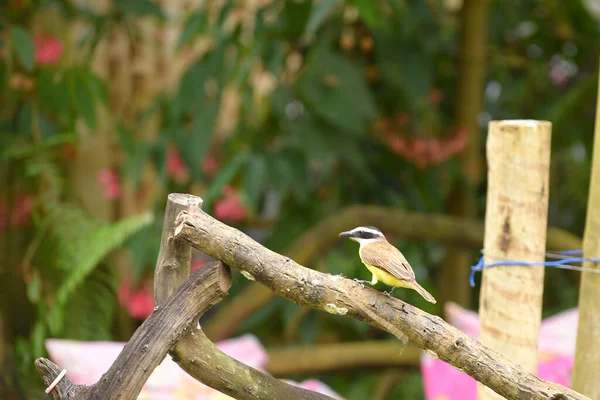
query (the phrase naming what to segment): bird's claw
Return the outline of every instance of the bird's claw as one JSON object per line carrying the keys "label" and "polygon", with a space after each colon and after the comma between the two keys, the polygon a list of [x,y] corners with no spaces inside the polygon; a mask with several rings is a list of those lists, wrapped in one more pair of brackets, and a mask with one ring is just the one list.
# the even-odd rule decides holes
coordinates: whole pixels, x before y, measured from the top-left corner
{"label": "bird's claw", "polygon": [[365,287],[365,284],[369,284],[369,281],[364,280],[360,280],[356,278],[353,279],[353,280],[358,283],[360,283],[363,288]]}

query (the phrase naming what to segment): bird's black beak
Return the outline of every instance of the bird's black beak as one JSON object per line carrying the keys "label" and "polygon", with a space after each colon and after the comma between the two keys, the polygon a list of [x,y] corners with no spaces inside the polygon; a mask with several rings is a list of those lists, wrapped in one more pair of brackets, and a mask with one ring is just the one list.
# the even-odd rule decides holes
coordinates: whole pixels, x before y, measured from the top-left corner
{"label": "bird's black beak", "polygon": [[345,232],[341,232],[339,235],[339,237],[345,238],[349,238],[353,237],[353,235],[351,231],[347,231]]}

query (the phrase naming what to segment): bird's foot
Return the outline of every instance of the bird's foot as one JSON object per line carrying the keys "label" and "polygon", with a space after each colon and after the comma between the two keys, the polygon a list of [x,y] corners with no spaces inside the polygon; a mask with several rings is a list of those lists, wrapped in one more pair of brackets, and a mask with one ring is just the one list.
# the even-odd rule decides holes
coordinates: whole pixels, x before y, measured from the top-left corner
{"label": "bird's foot", "polygon": [[365,287],[365,284],[370,284],[370,282],[366,280],[360,280],[356,278],[353,279],[353,280],[358,283],[360,283],[363,288]]}
{"label": "bird's foot", "polygon": [[392,288],[389,292],[385,291],[383,293],[388,297],[392,297],[393,295],[394,288]]}

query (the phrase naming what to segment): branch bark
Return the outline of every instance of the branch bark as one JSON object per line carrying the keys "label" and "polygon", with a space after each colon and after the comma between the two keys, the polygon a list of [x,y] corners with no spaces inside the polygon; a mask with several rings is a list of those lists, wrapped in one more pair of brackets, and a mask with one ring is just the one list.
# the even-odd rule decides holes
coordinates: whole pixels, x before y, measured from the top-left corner
{"label": "branch bark", "polygon": [[[96,384],[89,386],[73,386],[69,390],[70,380],[63,378],[55,390],[51,392],[54,399],[59,399],[61,394],[71,396],[67,398],[108,400],[115,399],[136,399],[154,368],[161,363],[168,351],[180,338],[189,326],[196,324],[201,315],[220,300],[229,290],[231,283],[231,277],[229,269],[219,262],[208,264],[191,275],[180,288],[150,315],[138,329],[119,355],[111,367]],[[61,370],[47,359],[37,359],[35,365],[47,387],[57,376]]]}
{"label": "branch bark", "polygon": [[239,400],[260,400],[283,399],[316,400],[332,400],[331,397],[286,383],[274,377],[261,372],[234,359],[221,352],[204,334],[201,329],[196,328],[191,330],[176,344],[171,353],[174,359],[184,371],[201,382]]}
{"label": "branch bark", "polygon": [[419,367],[420,350],[413,346],[407,347],[397,341],[379,341],[368,341],[307,346],[294,346],[278,349],[269,349],[267,369],[270,373],[276,376],[287,376],[295,374],[309,374],[361,368],[375,368],[398,367]]}
{"label": "branch bark", "polygon": [[190,273],[190,268],[192,256],[191,249],[185,242],[174,239],[172,235],[177,215],[182,211],[201,207],[202,203],[202,199],[198,197],[185,194],[173,193],[168,195],[164,219],[159,253],[156,265],[154,281],[161,284],[154,284],[154,294],[155,304],[159,305],[177,289]]}
{"label": "branch bark", "polygon": [[[447,245],[471,248],[483,248],[484,226],[481,221],[440,214],[434,214],[404,211],[400,209],[387,207],[362,205],[348,207],[325,219],[302,235],[285,253],[301,265],[310,265],[337,243],[339,232],[355,226],[364,225],[375,225],[385,232],[407,239],[439,241]],[[203,327],[205,333],[212,341],[221,340],[231,336],[243,322],[273,299],[275,295],[262,285],[250,285],[227,304],[221,306]],[[550,227],[547,234],[547,249],[554,250],[577,249],[581,248],[581,240],[573,234],[558,228]],[[468,270],[464,283],[468,283]]]}
{"label": "branch bark", "polygon": [[358,283],[351,280],[318,272],[304,267],[290,259],[265,248],[241,232],[218,221],[203,212],[190,214],[184,211],[179,215],[175,236],[185,240],[194,247],[241,271],[243,275],[264,285],[277,294],[299,305],[311,307],[337,315],[346,315],[368,323],[393,334],[398,337],[407,337],[415,345],[436,354],[440,358],[473,377],[508,399],[586,399],[586,397],[560,385],[544,381],[527,372],[498,353],[484,346],[459,330],[447,324],[439,317],[430,315],[411,305],[385,295],[371,288],[364,288]]}
{"label": "branch bark", "polygon": [[[329,396],[324,395],[288,384],[237,361],[220,351],[204,334],[200,328],[190,327],[169,352],[173,359],[188,374],[206,385],[223,393],[230,395],[239,400],[278,399],[296,398],[307,400],[332,400]],[[163,302],[184,280],[189,273],[191,258],[191,247],[184,241],[173,236],[173,232],[177,215],[182,211],[193,213],[200,210],[202,198],[185,194],[169,194],[167,201],[161,243],[156,267],[154,284],[155,300],[157,304]],[[209,268],[218,263],[213,262],[205,265],[202,269]]]}

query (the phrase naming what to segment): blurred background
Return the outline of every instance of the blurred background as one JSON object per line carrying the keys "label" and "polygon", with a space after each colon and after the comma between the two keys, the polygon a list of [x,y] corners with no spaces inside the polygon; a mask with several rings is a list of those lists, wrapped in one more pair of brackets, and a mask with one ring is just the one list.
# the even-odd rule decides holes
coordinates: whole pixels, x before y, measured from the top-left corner
{"label": "blurred background", "polygon": [[[47,355],[44,342],[48,338],[126,341],[153,309],[152,284],[167,193],[187,192],[204,197],[204,209],[216,218],[251,235],[266,246],[314,269],[354,278],[371,279],[357,256],[357,244],[338,241],[337,233],[361,225],[378,225],[410,261],[420,282],[439,300],[432,306],[412,291],[398,290],[393,295],[440,316],[447,301],[477,310],[479,286],[468,286],[469,267],[477,262],[482,248],[486,185],[485,142],[488,121],[503,119],[542,119],[553,123],[549,224],[564,249],[575,248],[584,229],[597,87],[600,1],[521,0],[501,1],[465,0],[205,0],[102,0],[98,1],[2,0],[0,6],[0,393],[12,399],[44,389],[33,367],[34,358]],[[314,346],[391,339],[389,335],[356,320],[301,308],[277,297],[235,272],[231,294],[202,319],[209,338],[220,340],[252,332],[268,350],[293,345],[310,353]],[[348,399],[423,399],[423,384],[417,358],[401,367],[343,367],[306,373],[294,369],[295,360],[283,358],[276,376],[295,379],[314,376]],[[544,317],[577,305],[578,274],[559,270],[546,271]],[[207,258],[196,253],[192,269],[200,268]],[[447,215],[456,218],[450,226],[437,224]],[[311,355],[318,366],[319,353]]]}

